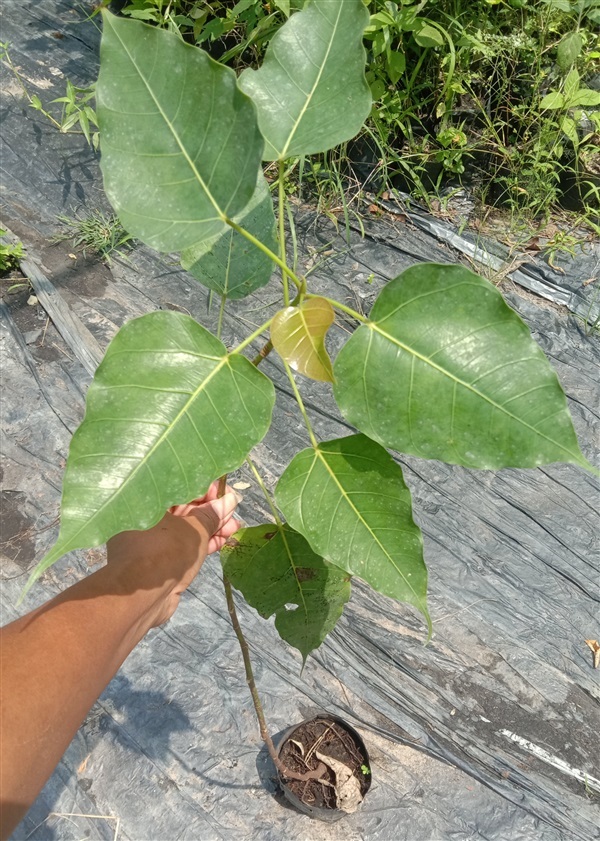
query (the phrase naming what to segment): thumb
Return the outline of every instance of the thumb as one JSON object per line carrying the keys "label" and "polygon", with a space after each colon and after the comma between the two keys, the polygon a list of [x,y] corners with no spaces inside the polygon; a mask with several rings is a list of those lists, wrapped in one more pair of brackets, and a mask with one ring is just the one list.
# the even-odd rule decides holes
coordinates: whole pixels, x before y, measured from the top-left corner
{"label": "thumb", "polygon": [[229,491],[221,497],[199,505],[192,510],[190,514],[200,519],[206,528],[210,537],[217,533],[231,518],[238,504],[238,497],[235,492]]}

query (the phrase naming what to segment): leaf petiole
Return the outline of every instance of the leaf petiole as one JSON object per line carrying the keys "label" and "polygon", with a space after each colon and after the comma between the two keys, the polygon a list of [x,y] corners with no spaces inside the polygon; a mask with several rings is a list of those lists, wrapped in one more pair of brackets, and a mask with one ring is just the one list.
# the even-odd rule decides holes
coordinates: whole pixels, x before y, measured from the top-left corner
{"label": "leaf petiole", "polygon": [[247,456],[246,461],[253,473],[258,484],[261,489],[277,525],[281,527],[283,524],[272,497],[265,484],[250,456]]}
{"label": "leaf petiole", "polygon": [[368,323],[368,318],[351,308],[334,299],[327,298],[326,296],[307,293],[306,297],[311,298],[318,297],[316,298],[321,298],[327,301],[335,308],[343,312],[362,323]]}
{"label": "leaf petiole", "polygon": [[[284,217],[285,199],[284,172],[284,161],[280,159],[279,163],[278,196],[279,201],[278,208],[280,256],[283,264],[287,265],[285,241],[285,221]],[[288,277],[285,271],[282,271],[283,293],[285,307],[289,306],[289,288]]]}
{"label": "leaf petiole", "polygon": [[230,351],[230,355],[238,354],[255,340],[261,336],[270,326],[274,316],[272,316],[269,320],[264,323],[256,330],[237,346],[234,350]]}
{"label": "leaf petiole", "polygon": [[292,387],[294,395],[302,415],[313,447],[318,448],[318,443],[313,431],[307,412],[290,367],[286,361],[282,359],[283,364]]}
{"label": "leaf petiole", "polygon": [[258,239],[245,229],[227,216],[223,215],[222,220],[258,248],[271,259],[274,263],[280,267],[285,276],[292,280],[292,281],[299,290],[302,288],[302,282],[280,257],[273,252]]}

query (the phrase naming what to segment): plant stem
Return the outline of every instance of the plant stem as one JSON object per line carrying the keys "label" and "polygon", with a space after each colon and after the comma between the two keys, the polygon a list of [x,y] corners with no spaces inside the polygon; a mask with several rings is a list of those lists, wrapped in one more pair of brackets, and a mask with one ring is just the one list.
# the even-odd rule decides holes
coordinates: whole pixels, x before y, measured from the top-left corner
{"label": "plant stem", "polygon": [[[280,256],[283,264],[287,267],[284,216],[285,202],[284,171],[284,161],[279,159],[279,168],[278,191],[279,202],[278,211],[279,233]],[[289,286],[287,274],[282,270],[283,294],[285,307],[289,307]]]}
{"label": "plant stem", "polygon": [[264,323],[256,330],[236,347],[231,353],[234,354],[238,354],[251,343],[268,329],[273,319],[272,316],[269,320]]}
{"label": "plant stem", "polygon": [[229,616],[241,650],[245,669],[246,679],[251,695],[259,725],[260,734],[266,745],[270,756],[277,769],[284,777],[303,781],[320,778],[326,769],[322,762],[315,770],[300,774],[296,773],[286,768],[279,758],[277,751],[268,731],[261,701],[256,686],[247,642],[243,634],[236,611],[231,585],[224,574],[223,583]]}
{"label": "plant stem", "polygon": [[257,354],[252,361],[252,364],[258,367],[262,361],[266,358],[273,349],[273,345],[271,340],[268,340],[263,346]]}
{"label": "plant stem", "polygon": [[220,340],[221,338],[224,314],[227,298],[226,294],[221,294],[221,302],[218,316],[217,329],[216,337]]}
{"label": "plant stem", "polygon": [[367,323],[369,319],[355,310],[345,305],[334,299],[328,298],[322,295],[314,295],[308,292],[307,297],[317,297],[322,298],[330,303],[335,308],[349,315],[362,323]]}
{"label": "plant stem", "polygon": [[291,279],[298,289],[301,289],[302,285],[301,281],[296,275],[286,264],[283,260],[249,232],[225,215],[222,216],[223,221],[247,239],[279,266],[284,274]]}
{"label": "plant stem", "polygon": [[258,484],[261,489],[277,525],[281,527],[283,524],[272,498],[265,484],[256,467],[250,457],[248,456],[246,460],[254,475]]}
{"label": "plant stem", "polygon": [[282,359],[283,364],[293,389],[294,395],[304,420],[312,444],[315,449],[319,446],[315,436],[305,407],[298,389],[292,372],[287,362]]}

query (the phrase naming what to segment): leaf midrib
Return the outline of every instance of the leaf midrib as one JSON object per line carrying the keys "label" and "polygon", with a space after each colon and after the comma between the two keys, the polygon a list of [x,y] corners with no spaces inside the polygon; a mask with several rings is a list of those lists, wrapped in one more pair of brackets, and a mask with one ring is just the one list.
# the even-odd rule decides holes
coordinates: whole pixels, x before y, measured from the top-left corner
{"label": "leaf midrib", "polygon": [[310,104],[310,103],[320,81],[330,54],[334,39],[338,29],[342,8],[342,3],[340,2],[336,21],[333,29],[331,35],[325,56],[318,72],[317,77],[307,97],[304,105],[290,132],[287,140],[279,156],[279,160],[284,160],[287,156],[287,152],[295,134]]}
{"label": "leaf midrib", "polygon": [[357,517],[389,560],[391,564],[413,594],[424,615],[427,615],[427,608],[422,599],[416,592],[412,585],[408,580],[370,526],[362,516],[354,504],[328,463],[320,449],[314,448],[315,458],[309,472],[312,470],[316,462],[316,458],[320,459],[344,498]]}
{"label": "leaf midrib", "polygon": [[229,362],[229,357],[225,355],[220,362],[199,385],[170,424],[165,429],[145,456],[140,459],[138,464],[122,483],[83,524],[69,539],[68,545],[77,549],[73,544],[77,539],[81,532],[88,528],[91,523],[99,517],[102,513],[123,491],[140,469],[147,464],[158,447],[161,446],[178,423],[183,415],[187,413],[188,409],[195,401],[199,395],[223,366]]}
{"label": "leaf midrib", "polygon": [[[112,31],[117,38],[148,92],[158,111],[168,127],[181,152],[203,190],[218,214],[219,219],[224,222],[226,218],[226,216],[219,206],[212,194],[180,140],[179,136],[170,120],[169,120],[153,92],[141,70],[127,46],[111,22]],[[103,19],[105,25],[112,19],[106,14]]]}
{"label": "leaf midrib", "polygon": [[399,340],[385,331],[375,322],[367,322],[364,326],[378,333],[401,349],[433,368],[456,384],[463,387],[492,406],[510,418],[571,456],[578,464],[582,464],[581,457],[533,426],[509,411],[479,390],[432,360]]}

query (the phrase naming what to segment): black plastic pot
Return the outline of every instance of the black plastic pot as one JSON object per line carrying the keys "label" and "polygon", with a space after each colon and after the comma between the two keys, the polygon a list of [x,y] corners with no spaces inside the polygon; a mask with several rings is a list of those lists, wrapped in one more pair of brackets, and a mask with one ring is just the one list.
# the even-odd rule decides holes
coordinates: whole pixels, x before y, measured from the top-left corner
{"label": "black plastic pot", "polygon": [[[361,780],[363,801],[370,788],[372,780],[369,756],[365,745],[360,735],[346,722],[337,716],[322,714],[306,720],[286,730],[276,746],[278,755],[281,759],[282,751],[287,741],[295,738],[295,734],[307,725],[322,722],[331,722],[339,726],[352,740],[357,751],[362,756],[362,764],[368,771]],[[287,800],[299,811],[315,819],[327,822],[336,822],[349,813],[340,809],[311,805],[300,799],[290,786],[294,784],[293,781],[287,780],[278,771],[279,784]]]}

